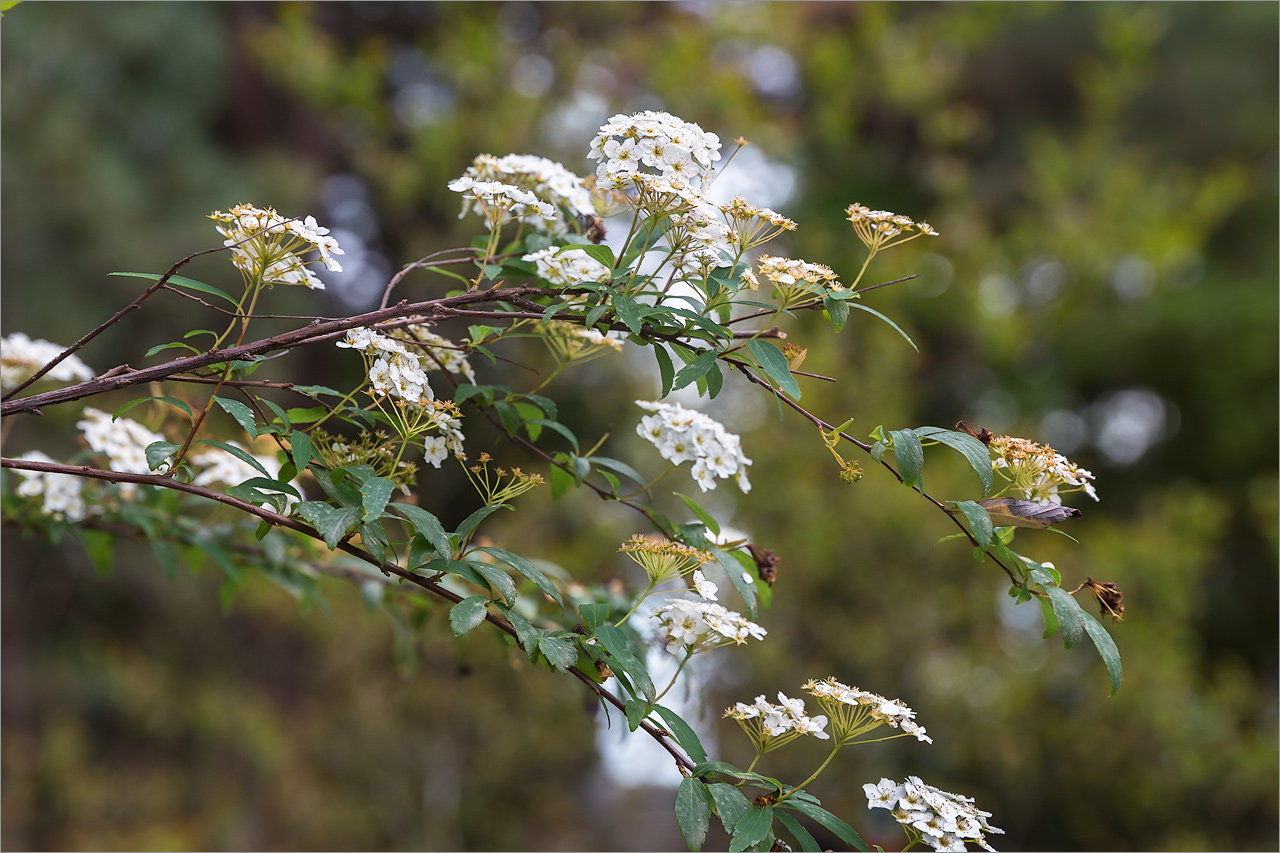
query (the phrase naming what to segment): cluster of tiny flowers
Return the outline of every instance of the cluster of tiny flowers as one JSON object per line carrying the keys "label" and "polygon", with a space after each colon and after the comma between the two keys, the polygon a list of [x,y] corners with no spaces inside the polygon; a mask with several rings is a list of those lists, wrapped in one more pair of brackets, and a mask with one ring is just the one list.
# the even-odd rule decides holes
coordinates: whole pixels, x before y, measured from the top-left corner
{"label": "cluster of tiny flowers", "polygon": [[803,700],[790,698],[779,691],[778,696],[780,704],[774,704],[767,701],[764,695],[757,696],[753,704],[738,703],[726,710],[723,716],[736,720],[754,744],[757,751],[763,753],[772,750],[801,735],[810,735],[823,740],[830,739],[826,731],[827,717],[820,715],[811,717],[806,714]]}
{"label": "cluster of tiny flowers", "polygon": [[[638,534],[622,544],[618,551],[626,554],[644,569],[650,580],[650,585],[654,586],[684,575],[715,558],[712,553],[681,543],[663,539],[650,539]],[[711,584],[712,595],[703,597],[715,602],[715,587]]]}
{"label": "cluster of tiny flowers", "polygon": [[287,220],[271,208],[261,209],[241,203],[226,213],[215,211],[208,217],[218,223],[215,227],[225,238],[224,245],[232,249],[233,262],[249,281],[259,281],[265,284],[301,284],[313,289],[324,289],[324,284],[308,267],[308,263],[299,256],[311,251],[317,251],[324,266],[332,272],[342,272],[341,264],[332,256],[345,254],[333,237],[328,236],[329,230],[318,225],[313,217]]}
{"label": "cluster of tiny flowers", "polygon": [[750,638],[761,640],[768,634],[764,628],[739,614],[711,601],[700,601],[684,598],[671,598],[653,610],[651,615],[656,618],[668,652],[675,655],[683,649],[687,655],[732,643],[743,646]]}
{"label": "cluster of tiny flowers", "polygon": [[709,182],[713,163],[720,159],[721,144],[718,136],[666,112],[645,111],[632,115],[615,115],[602,126],[591,143],[588,158],[600,161],[596,173],[601,186],[618,187],[630,175],[647,172],[683,181],[696,189]]}
{"label": "cluster of tiny flowers", "polygon": [[994,469],[1010,480],[1013,488],[1023,493],[1026,499],[1042,505],[1062,504],[1059,489],[1065,486],[1073,487],[1063,491],[1083,491],[1097,502],[1098,497],[1092,482],[1094,475],[1069,460],[1050,447],[1021,438],[1009,436],[999,436],[991,439],[988,445],[992,457]]}
{"label": "cluster of tiny flowers", "polygon": [[[555,217],[548,219],[539,214],[526,214],[525,221],[534,228],[558,235],[566,233],[569,229],[565,211],[571,217],[593,214],[592,197],[583,179],[564,167],[561,163],[533,155],[510,154],[500,158],[481,153],[464,173],[464,177],[483,182],[497,182],[516,187],[550,203],[555,209]],[[476,203],[471,196],[464,199],[463,216]]]}
{"label": "cluster of tiny flowers", "polygon": [[[0,340],[0,390],[6,391],[24,382],[37,371],[60,354],[66,348],[43,339],[32,340],[24,333],[16,332]],[[92,379],[95,373],[77,357],[71,354],[42,377],[41,381],[71,382]]]}
{"label": "cluster of tiny flowers", "polygon": [[[16,473],[24,479],[15,491],[25,497],[43,496],[42,513],[58,520],[77,522],[87,517],[88,510],[82,496],[82,478],[66,474],[31,471],[17,469]],[[46,463],[55,463],[53,459],[38,451],[30,451],[22,454],[21,459]]]}
{"label": "cluster of tiny flowers", "polygon": [[426,373],[422,366],[422,358],[408,349],[404,343],[366,328],[349,329],[344,339],[337,342],[337,346],[359,350],[364,355],[369,366],[368,376],[375,394],[392,396],[410,403],[420,404],[434,399],[434,393],[430,387]]}
{"label": "cluster of tiny flowers", "polygon": [[832,291],[844,291],[844,287],[838,280],[837,275],[828,267],[803,261],[767,255],[762,255],[758,260],[760,274],[773,284],[784,304],[793,304],[796,300],[808,297],[821,297]]}
{"label": "cluster of tiny flowers", "polygon": [[770,209],[757,207],[747,202],[739,195],[727,203],[720,206],[720,210],[736,235],[740,245],[744,250],[765,243],[784,231],[794,231],[797,227],[795,222]]}
{"label": "cluster of tiny flowers", "polygon": [[828,678],[823,681],[812,680],[803,686],[805,691],[816,697],[833,720],[833,731],[841,742],[846,742],[859,735],[885,724],[914,736],[920,741],[932,743],[924,728],[914,722],[915,712],[899,700],[891,700],[877,694],[845,685],[833,678]]}
{"label": "cluster of tiny flowers", "polygon": [[751,488],[745,469],[753,462],[743,454],[740,437],[728,432],[720,423],[702,413],[674,404],[636,400],[636,405],[656,413],[642,418],[636,431],[657,448],[661,456],[676,465],[693,459],[692,476],[703,492],[716,488],[716,479],[735,477],[739,488],[746,494]]}
{"label": "cluster of tiny flowers", "polygon": [[698,280],[704,278],[707,272],[731,260],[734,246],[739,239],[734,229],[722,222],[718,207],[700,199],[689,210],[672,215],[669,235],[676,253],[676,278]]}
{"label": "cluster of tiny flowers", "polygon": [[538,277],[557,287],[569,287],[585,282],[601,283],[608,282],[612,276],[612,271],[580,249],[571,249],[560,255],[560,247],[553,246],[523,256],[522,260],[536,264]]}
{"label": "cluster of tiny flowers", "polygon": [[623,340],[612,333],[606,334],[594,329],[587,329],[577,324],[564,321],[552,320],[542,325],[545,332],[542,339],[551,352],[562,362],[581,363],[611,351],[617,352],[624,348]]}
{"label": "cluster of tiny flowers", "polygon": [[425,437],[424,442],[424,459],[438,470],[446,457],[451,453],[458,459],[465,459],[464,436],[460,411],[451,401],[433,401],[422,406],[424,419],[422,425],[439,431],[440,435]]}
{"label": "cluster of tiny flowers", "polygon": [[873,253],[888,246],[890,241],[903,234],[908,234],[899,243],[921,235],[938,236],[938,232],[926,222],[915,222],[907,216],[880,210],[872,210],[855,202],[846,209],[847,217],[859,237]]}
{"label": "cluster of tiny flowers", "polygon": [[495,222],[540,217],[544,220],[556,221],[556,211],[554,207],[534,194],[511,184],[498,181],[485,181],[463,176],[448,183],[449,189],[463,194],[463,206],[459,218],[464,217],[471,209],[485,217],[487,227],[492,228]]}
{"label": "cluster of tiny flowers", "polygon": [[416,324],[391,331],[391,336],[406,342],[410,346],[417,345],[428,353],[421,365],[428,370],[438,367],[452,374],[464,376],[468,382],[474,384],[476,380],[475,374],[464,351],[449,340],[430,331],[426,325]]}
{"label": "cluster of tiny flowers", "polygon": [[[144,474],[152,473],[146,459],[145,448],[154,442],[165,441],[164,437],[145,428],[142,424],[127,418],[119,418],[113,421],[111,415],[91,407],[86,407],[83,412],[84,420],[79,421],[76,426],[83,432],[85,440],[93,451],[106,454],[110,469],[121,473]],[[127,497],[133,494],[135,485],[128,483],[120,484],[120,492]],[[167,464],[161,466],[161,471],[165,470]]]}
{"label": "cluster of tiny flowers", "polygon": [[897,821],[915,832],[936,851],[965,851],[965,841],[975,842],[985,850],[994,851],[985,838],[984,832],[1003,834],[1003,830],[990,825],[987,820],[991,813],[979,810],[974,804],[974,800],[927,785],[916,776],[909,776],[902,785],[883,777],[878,784],[867,783],[863,787],[868,800],[868,808],[884,808],[890,810]]}

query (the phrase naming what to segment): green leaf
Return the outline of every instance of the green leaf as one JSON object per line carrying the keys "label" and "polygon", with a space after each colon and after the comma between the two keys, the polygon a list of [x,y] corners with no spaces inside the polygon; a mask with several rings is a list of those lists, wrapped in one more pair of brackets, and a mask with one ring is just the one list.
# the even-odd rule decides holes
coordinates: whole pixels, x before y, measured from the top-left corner
{"label": "green leaf", "polygon": [[215,396],[213,400],[226,412],[232,416],[251,437],[255,437],[259,434],[254,414],[251,408],[241,402]]}
{"label": "green leaf", "polygon": [[271,475],[257,459],[246,451],[234,445],[225,442],[208,439],[196,441],[196,443],[208,444],[222,449],[255,468],[258,471],[266,478],[271,479]]}
{"label": "green leaf", "polygon": [[470,560],[466,562],[487,580],[492,588],[501,594],[508,604],[514,603],[517,596],[516,585],[510,576],[499,567],[476,560]]}
{"label": "green leaf", "polygon": [[683,501],[690,510],[711,532],[713,536],[720,535],[720,528],[717,521],[693,499],[683,494],[676,492],[672,492]]}
{"label": "green leaf", "polygon": [[655,704],[652,709],[661,716],[677,742],[695,764],[699,764],[707,761],[707,755],[695,732],[680,716],[670,709]]}
{"label": "green leaf", "polygon": [[286,413],[291,422],[298,423],[311,423],[319,420],[329,414],[329,410],[323,406],[314,406],[316,407],[304,408],[295,407],[288,409]]}
{"label": "green leaf", "polygon": [[613,299],[614,308],[618,317],[633,334],[639,334],[642,326],[642,317],[639,306],[634,299],[628,296],[620,295]]}
{"label": "green leaf", "polygon": [[189,419],[193,419],[193,413],[189,406],[183,401],[175,398],[164,396],[157,397],[148,397],[140,398],[127,402],[115,411],[112,416],[113,421],[117,419],[126,412],[139,405],[150,402],[163,402],[172,405],[181,410],[187,415]]}
{"label": "green leaf", "polygon": [[467,542],[478,525],[491,514],[501,508],[510,506],[505,504],[492,504],[481,507],[467,517],[459,526],[456,533],[460,545]]}
{"label": "green leaf", "polygon": [[448,558],[453,556],[452,544],[440,521],[431,513],[417,506],[401,502],[388,503],[388,508],[403,515],[417,532],[421,534],[433,548],[439,557]]}
{"label": "green leaf", "polygon": [[[551,488],[551,493],[553,500],[557,500],[565,494],[570,487],[577,485],[575,477],[559,465],[551,464],[548,469],[548,476]],[[556,458],[564,463],[569,457],[565,454],[556,453]]]}
{"label": "green leaf", "polygon": [[1055,614],[1062,628],[1064,647],[1070,649],[1079,643],[1083,636],[1085,614],[1074,597],[1055,583],[1045,569],[1032,569],[1030,574],[1033,580],[1039,583],[1050,599]]}
{"label": "green leaf", "polygon": [[634,679],[637,687],[649,702],[655,701],[656,692],[650,676],[642,661],[632,652],[625,631],[614,626],[601,626],[594,632],[594,636],[616,661],[620,668]]}
{"label": "green leaf", "polygon": [[386,538],[385,532],[378,523],[361,523],[359,527],[361,546],[367,550],[371,555],[381,563],[385,561],[389,545]]}
{"label": "green leaf", "polygon": [[839,333],[846,324],[849,314],[847,301],[834,299],[827,295],[823,300],[823,306],[831,320],[835,331]]}
{"label": "green leaf", "polygon": [[1112,688],[1110,696],[1114,696],[1118,691],[1121,685],[1123,675],[1119,651],[1108,631],[1096,618],[1082,610],[1083,624],[1084,629],[1094,644],[1105,663],[1111,680]]}
{"label": "green leaf", "polygon": [[780,390],[787,394],[793,399],[799,401],[801,393],[798,384],[792,375],[786,358],[776,346],[759,339],[751,339],[747,345],[749,350],[760,363],[767,376],[774,381]]}
{"label": "green leaf", "polygon": [[814,853],[822,849],[813,837],[794,817],[780,809],[775,811],[775,817],[787,830],[799,844],[803,852]]}
{"label": "green leaf", "polygon": [[589,243],[562,247],[557,256],[574,249],[580,249],[593,259],[610,270],[614,269],[616,262],[615,256],[611,248],[604,244],[594,244]]}
{"label": "green leaf", "polygon": [[607,469],[628,478],[640,486],[646,485],[645,481],[641,475],[630,466],[618,460],[606,457],[592,456],[589,463],[601,469]]}
{"label": "green leaf", "polygon": [[[1047,639],[1055,634],[1060,629],[1060,625],[1054,613],[1052,602],[1046,597],[1035,597],[1040,605],[1045,623],[1045,630],[1043,634],[1043,639]],[[1014,589],[1021,589],[1019,586]]]}
{"label": "green leaf", "polygon": [[180,447],[180,445],[165,441],[158,441],[148,445],[145,449],[145,456],[148,466],[152,470],[157,470],[163,462],[176,452]]}
{"label": "green leaf", "polygon": [[718,362],[713,362],[710,368],[704,377],[710,398],[713,399],[719,394],[723,384],[723,376]]}
{"label": "green leaf", "polygon": [[859,302],[852,301],[848,301],[843,304],[865,311],[877,317],[886,323],[896,331],[918,352],[920,351],[913,340],[895,323],[887,317],[879,312],[864,305]]}
{"label": "green leaf", "polygon": [[362,511],[356,507],[334,507],[321,501],[299,503],[297,507],[298,513],[314,527],[331,550],[335,549],[341,540],[359,524]]}
{"label": "green leaf", "polygon": [[308,434],[296,430],[290,436],[290,452],[297,471],[303,472],[313,457],[313,446]]}
{"label": "green leaf", "polygon": [[820,807],[814,802],[797,798],[796,794],[779,804],[779,809],[786,808],[796,811],[809,817],[830,831],[843,841],[861,851],[868,851],[868,847],[857,832],[848,824],[830,812]]}
{"label": "green leaf", "polygon": [[656,360],[659,368],[662,388],[660,398],[664,398],[670,393],[674,377],[674,368],[671,357],[663,345],[655,343],[653,347]]}
{"label": "green leaf", "polygon": [[625,704],[624,710],[628,723],[629,731],[634,732],[647,715],[648,711],[648,705],[635,699],[628,699]]}
{"label": "green leaf", "polygon": [[893,439],[892,447],[904,485],[911,487],[917,487],[923,492],[922,470],[924,461],[923,450],[919,438],[913,430],[909,429],[892,430],[888,433]]}
{"label": "green leaf", "polygon": [[994,529],[990,516],[985,509],[973,501],[956,501],[956,506],[964,515],[968,521],[971,532],[983,550],[989,547],[993,534]]}
{"label": "green leaf", "polygon": [[726,833],[732,834],[736,825],[751,806],[745,795],[737,788],[726,783],[718,782],[706,785],[716,805],[716,809]]}
{"label": "green leaf", "polygon": [[[555,421],[543,418],[526,418],[524,422],[527,427],[533,425],[544,426],[553,430],[563,436],[570,444],[576,453],[579,449],[578,441],[572,431],[564,425]],[[530,428],[530,438],[536,441],[536,437]]]}
{"label": "green leaf", "polygon": [[745,851],[764,840],[771,830],[773,819],[773,807],[769,805],[759,806],[751,805],[746,812],[736,823],[728,851]]}
{"label": "green leaf", "polygon": [[560,592],[547,576],[542,572],[530,561],[524,557],[508,551],[492,547],[481,547],[476,549],[485,552],[507,564],[534,583],[542,591],[556,601],[563,611],[565,605]]}
{"label": "green leaf", "polygon": [[[234,307],[239,307],[236,299],[220,289],[189,278],[177,275],[171,275],[165,284],[177,286],[196,291],[224,299]],[[112,276],[133,277],[157,281],[164,277],[158,274],[127,272],[113,272],[108,274]]]}
{"label": "green leaf", "polygon": [[144,358],[148,358],[164,350],[178,348],[186,350],[194,354],[200,354],[201,350],[189,344],[175,341],[163,344],[156,345],[148,349],[144,354]]}
{"label": "green leaf", "polygon": [[532,626],[529,622],[519,611],[512,607],[496,604],[498,608],[507,619],[515,630],[519,642],[532,662],[538,653],[539,640],[542,634],[540,630]]}
{"label": "green leaf", "polygon": [[677,373],[674,381],[673,390],[678,390],[703,377],[713,366],[719,353],[712,348],[704,351]]}
{"label": "green leaf", "polygon": [[379,477],[373,477],[364,481],[361,486],[362,506],[365,520],[372,520],[381,517],[395,488],[394,484],[390,479]]}
{"label": "green leaf", "polygon": [[709,828],[712,801],[704,783],[693,777],[685,777],[678,788],[675,800],[675,812],[678,825],[690,851],[699,851],[704,842]]}
{"label": "green leaf", "polygon": [[964,433],[930,426],[925,426],[914,429],[919,438],[935,440],[956,450],[965,456],[979,477],[983,487],[982,494],[984,498],[990,492],[993,480],[993,467],[987,446],[977,439]]}
{"label": "green leaf", "polygon": [[493,403],[493,407],[498,413],[504,430],[508,436],[514,436],[519,428],[521,421],[520,414],[514,405],[504,400],[500,400]]}
{"label": "green leaf", "polygon": [[488,599],[482,595],[474,595],[459,602],[451,608],[449,618],[450,627],[455,636],[460,636],[475,628],[485,620],[486,610]]}
{"label": "green leaf", "polygon": [[575,664],[578,658],[578,653],[573,642],[567,639],[550,635],[545,635],[539,640],[538,649],[547,659],[550,664],[556,669],[563,672]]}
{"label": "green leaf", "polygon": [[758,569],[750,555],[740,550],[725,551],[717,548],[715,552],[719,555],[719,561],[730,581],[743,599],[745,612],[748,619],[754,620],[758,619],[757,595],[767,594],[768,588],[763,582],[755,582],[758,575]]}

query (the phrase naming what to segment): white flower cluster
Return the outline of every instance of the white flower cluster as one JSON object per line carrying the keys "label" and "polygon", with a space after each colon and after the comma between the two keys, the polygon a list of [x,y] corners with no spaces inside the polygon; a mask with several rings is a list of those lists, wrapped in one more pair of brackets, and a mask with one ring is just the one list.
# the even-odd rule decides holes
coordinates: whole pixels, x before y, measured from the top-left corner
{"label": "white flower cluster", "polygon": [[556,221],[556,211],[554,207],[534,194],[511,184],[498,181],[478,181],[471,177],[463,176],[448,183],[449,189],[463,194],[463,206],[459,219],[472,210],[485,217],[487,227],[492,228],[495,222],[531,217],[535,214],[546,220]]}
{"label": "white flower cluster", "polygon": [[476,380],[475,374],[464,351],[449,340],[430,331],[429,327],[419,324],[391,331],[392,336],[404,341],[410,347],[416,346],[426,350],[427,354],[422,363],[424,369],[429,371],[438,367],[452,374],[464,376],[468,382],[474,384]]}
{"label": "white flower cluster", "polygon": [[751,488],[745,468],[753,463],[742,451],[740,437],[727,431],[720,423],[702,413],[674,404],[644,401],[635,401],[637,406],[656,413],[642,418],[636,431],[657,448],[661,456],[676,465],[693,459],[692,476],[703,492],[716,488],[716,479],[735,477],[739,488],[746,494]]}
{"label": "white flower cluster", "polygon": [[592,258],[582,249],[571,249],[559,255],[561,247],[553,246],[522,256],[523,261],[536,263],[538,276],[554,286],[563,287],[573,286],[583,282],[605,283],[611,279],[612,272],[609,268]]}
{"label": "white flower cluster", "polygon": [[986,820],[992,814],[976,808],[973,799],[950,793],[925,784],[917,777],[910,775],[902,785],[883,777],[878,785],[867,783],[863,787],[868,800],[868,808],[884,808],[890,810],[898,822],[913,829],[936,851],[965,851],[965,841],[975,842],[985,850],[994,851],[985,838],[984,832],[1003,834],[1003,830],[992,826]]}
{"label": "white flower cluster", "polygon": [[685,121],[666,112],[646,111],[633,115],[615,115],[602,126],[591,143],[588,158],[601,161],[596,170],[601,187],[621,187],[629,176],[647,171],[669,178],[678,178],[698,190],[711,181],[713,163],[720,159],[721,142],[716,134],[703,131],[697,124]]}
{"label": "white flower cluster", "polygon": [[[6,391],[20,384],[61,353],[66,348],[43,339],[32,340],[24,333],[16,332],[0,340],[0,390]],[[75,355],[70,355],[42,377],[40,381],[72,382],[92,379],[95,373]]]}
{"label": "white flower cluster", "polygon": [[368,365],[368,376],[376,393],[384,396],[389,395],[411,403],[420,404],[434,399],[434,393],[430,387],[420,356],[412,352],[401,342],[367,328],[349,329],[345,338],[337,343],[338,347],[355,349],[362,352]]}
{"label": "white flower cluster", "polygon": [[740,702],[725,712],[725,716],[740,720],[760,719],[760,726],[769,737],[774,738],[780,737],[790,731],[798,732],[803,735],[812,735],[820,740],[826,740],[831,736],[826,733],[827,718],[821,715],[812,718],[804,712],[804,699],[789,699],[785,693],[778,691],[778,701],[783,704],[776,705],[766,700],[762,694],[750,705]]}
{"label": "white flower cluster", "polygon": [[[50,473],[16,469],[16,473],[24,479],[16,490],[17,494],[27,497],[43,496],[42,512],[58,520],[77,522],[87,517],[88,511],[82,496],[82,478],[66,474]],[[56,461],[39,451],[30,451],[23,454],[20,458],[25,460],[52,463]]]}
{"label": "white flower cluster", "polygon": [[938,236],[938,232],[927,222],[916,222],[906,216],[882,210],[872,210],[858,203],[854,203],[846,209],[847,217],[864,243],[870,248],[876,249],[883,248],[886,242],[901,234],[915,232],[912,236],[923,234],[929,236]]}
{"label": "white flower cluster", "polygon": [[[932,743],[924,728],[914,721],[915,711],[899,700],[891,700],[874,693],[845,685],[833,678],[822,681],[811,681],[803,687],[806,691],[823,701],[824,705],[831,711],[837,704],[851,707],[862,713],[851,716],[847,725],[843,725],[846,721],[842,718],[841,737],[850,737],[875,727],[883,723],[914,736],[920,741]],[[844,718],[844,713],[837,711]]]}
{"label": "white flower cluster", "polygon": [[993,458],[993,468],[1011,481],[1012,488],[1023,493],[1026,499],[1041,505],[1061,505],[1060,487],[1065,491],[1083,491],[1095,501],[1099,500],[1092,482],[1095,475],[1072,462],[1052,448],[1019,437],[999,436],[991,439],[988,448]]}
{"label": "white flower cluster", "polygon": [[[561,163],[533,155],[510,154],[500,158],[487,154],[480,154],[462,176],[477,181],[492,181],[514,186],[550,203],[555,209],[555,215],[551,220],[539,215],[525,215],[524,220],[534,228],[558,235],[569,231],[567,215],[574,217],[593,214],[594,210],[590,193],[583,179],[564,167]],[[476,203],[470,198],[464,198],[463,215]]]}
{"label": "white flower cluster", "polygon": [[669,653],[676,654],[682,649],[690,654],[732,643],[742,646],[750,637],[761,641],[767,634],[767,630],[739,614],[711,601],[700,601],[684,598],[670,598],[653,610],[651,615],[657,618]]}
{"label": "white flower cluster", "polygon": [[[145,450],[150,444],[166,440],[163,436],[146,429],[143,425],[130,419],[121,417],[113,421],[111,415],[91,407],[86,407],[83,412],[85,419],[76,423],[91,449],[107,455],[110,469],[119,472],[137,474],[152,474],[146,459]],[[133,483],[120,484],[120,492],[127,497],[131,496],[135,489]],[[167,462],[158,470],[162,472],[167,469]]]}
{"label": "white flower cluster", "polygon": [[208,216],[217,223],[216,228],[225,238],[224,245],[232,248],[233,263],[251,281],[259,280],[263,283],[301,284],[313,289],[324,290],[324,284],[308,267],[309,261],[303,261],[299,255],[318,250],[322,264],[331,272],[342,272],[341,264],[332,256],[345,254],[326,228],[320,227],[311,215],[302,220],[287,220],[271,208],[261,209],[241,203],[226,213],[216,211]]}

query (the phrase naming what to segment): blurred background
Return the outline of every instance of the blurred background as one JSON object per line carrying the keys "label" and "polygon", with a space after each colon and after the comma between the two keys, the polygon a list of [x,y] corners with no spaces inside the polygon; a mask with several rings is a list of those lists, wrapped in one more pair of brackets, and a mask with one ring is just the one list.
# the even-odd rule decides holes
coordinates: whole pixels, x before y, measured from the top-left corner
{"label": "blurred background", "polygon": [[[811,790],[873,843],[899,850],[903,838],[884,812],[867,812],[862,783],[908,775],[974,797],[1006,831],[1000,849],[1277,849],[1277,8],[1276,4],[373,3],[22,4],[6,12],[0,35],[3,328],[68,344],[133,297],[142,285],[109,271],[163,271],[181,256],[219,242],[205,214],[245,201],[331,226],[348,254],[322,294],[274,290],[271,311],[339,315],[369,308],[396,268],[475,233],[445,185],[480,152],[542,154],[588,174],[587,141],[613,113],[662,108],[747,146],[717,184],[801,223],[774,252],[830,265],[850,280],[864,258],[841,213],[853,201],[930,221],[943,235],[878,257],[865,283],[918,273],[912,281],[865,295],[913,335],[919,355],[886,326],[860,313],[838,337],[811,318],[787,326],[791,341],[810,348],[805,368],[841,381],[805,384],[805,402],[832,423],[856,417],[852,432],[964,420],[1049,443],[1095,473],[1100,497],[1064,537],[1022,534],[1020,550],[1056,563],[1070,587],[1089,577],[1119,584],[1129,612],[1112,630],[1124,658],[1125,685],[1114,699],[1094,650],[1042,639],[1038,608],[1011,606],[1002,573],[941,538],[955,528],[880,472],[844,486],[816,434],[734,381],[705,409],[742,434],[755,487],[749,498],[721,487],[704,504],[781,558],[766,642],[720,655],[696,673],[706,741],[726,761],[750,761],[746,739],[718,719],[723,707],[829,675],[910,704],[936,743],[894,742],[843,752]],[[3,530],[0,845],[22,849],[684,849],[672,813],[672,772],[620,751],[626,725],[605,723],[576,682],[531,668],[484,629],[454,641],[443,609],[424,612],[418,630],[365,614],[357,589],[324,580],[327,614],[256,578],[231,591],[214,569],[167,578],[146,549],[123,545],[109,571],[97,571],[76,540],[53,544]],[[485,530],[504,547],[557,562],[582,581],[635,580],[614,551],[638,521],[586,495],[531,495]],[[648,354],[607,356],[563,375],[550,389],[580,437],[616,427],[606,449],[653,474],[660,461],[635,435],[635,400],[659,393]],[[79,353],[95,370],[142,362],[145,349],[209,318],[164,295]],[[14,427],[5,455],[35,448],[68,459],[78,404]],[[451,528],[475,505],[464,479],[446,467],[421,498]],[[310,351],[280,370],[340,388],[359,368],[336,351]],[[957,455],[931,451],[926,476],[935,495],[973,498],[974,479]],[[826,753],[801,743],[765,758],[763,771],[795,782]],[[227,288],[238,279],[218,255],[183,272]],[[400,295],[425,299],[452,286],[446,279],[414,273]],[[528,386],[528,374],[475,360],[482,381]],[[467,448],[531,465],[475,426]]]}

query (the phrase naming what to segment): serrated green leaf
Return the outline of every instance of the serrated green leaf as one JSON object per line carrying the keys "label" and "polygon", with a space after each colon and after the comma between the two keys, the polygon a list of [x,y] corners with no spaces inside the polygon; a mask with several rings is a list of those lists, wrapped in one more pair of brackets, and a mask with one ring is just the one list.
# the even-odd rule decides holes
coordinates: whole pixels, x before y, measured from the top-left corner
{"label": "serrated green leaf", "polygon": [[534,583],[538,588],[554,600],[563,610],[564,602],[560,592],[548,577],[530,561],[522,556],[505,550],[492,547],[482,547],[475,549],[489,554],[505,563]]}
{"label": "serrated green leaf", "polygon": [[715,363],[718,354],[716,350],[710,349],[703,352],[678,372],[675,376],[672,390],[678,390],[703,377],[711,370]]}
{"label": "serrated green leaf", "polygon": [[477,560],[472,560],[467,563],[487,580],[492,588],[501,594],[508,604],[513,604],[517,596],[516,585],[510,576],[500,568]]}
{"label": "serrated green leaf", "polygon": [[195,443],[212,445],[222,449],[259,471],[265,477],[271,480],[271,475],[262,464],[255,457],[244,450],[231,444],[225,442],[209,439],[199,440]]}
{"label": "serrated green leaf", "polygon": [[553,667],[561,671],[565,671],[576,663],[578,656],[576,648],[573,642],[567,639],[548,635],[544,635],[539,641],[539,650]]}
{"label": "serrated green leaf", "polygon": [[656,692],[650,676],[643,662],[632,652],[625,631],[614,626],[600,626],[594,633],[595,637],[617,663],[619,668],[631,676],[642,695],[650,702],[654,701]]}
{"label": "serrated green leaf", "polygon": [[994,529],[990,516],[985,509],[973,501],[961,501],[956,503],[956,507],[968,519],[970,531],[978,542],[980,547],[984,550],[990,545]]}
{"label": "serrated green leaf", "polygon": [[745,795],[737,788],[726,783],[716,782],[707,784],[707,788],[716,806],[716,810],[726,833],[732,834],[736,825],[751,806]]}
{"label": "serrated green leaf", "polygon": [[673,711],[660,705],[654,705],[653,709],[663,720],[677,742],[695,764],[700,764],[707,760],[706,752],[693,729],[677,714]]}
{"label": "serrated green leaf", "polygon": [[1110,677],[1112,688],[1110,696],[1114,696],[1118,691],[1121,685],[1123,675],[1119,651],[1113,639],[1107,630],[1096,618],[1081,610],[1083,628],[1096,647],[1106,666]]}
{"label": "serrated green leaf", "polygon": [[960,452],[968,461],[979,477],[983,488],[981,493],[984,497],[990,492],[993,481],[993,468],[988,448],[979,440],[965,433],[928,426],[923,426],[914,429],[919,438],[934,440]]}
{"label": "serrated green leaf", "polygon": [[519,642],[531,661],[537,656],[539,649],[539,640],[542,635],[542,631],[532,626],[526,618],[515,608],[497,604],[498,608],[507,619],[515,630]]}
{"label": "serrated green leaf", "polygon": [[888,432],[892,439],[892,446],[898,466],[899,472],[903,479],[903,484],[912,487],[917,487],[923,492],[922,470],[924,461],[923,450],[919,438],[912,429],[901,429]]}
{"label": "serrated green leaf", "polygon": [[710,823],[712,801],[704,783],[693,777],[685,777],[678,788],[675,800],[675,812],[678,825],[690,851],[699,851],[706,838]]}
{"label": "serrated green leaf", "polygon": [[213,400],[226,412],[232,416],[251,437],[255,437],[259,434],[254,414],[250,407],[237,401],[215,396]]}
{"label": "serrated green leaf", "polygon": [[736,823],[730,845],[728,849],[733,853],[739,853],[747,850],[765,839],[771,829],[773,820],[773,807],[769,805],[760,806],[750,805],[747,810]]}
{"label": "serrated green leaf", "polygon": [[620,295],[613,299],[614,309],[620,321],[624,323],[633,334],[640,334],[642,323],[640,307],[632,297]]}
{"label": "serrated green leaf", "polygon": [[475,628],[485,620],[486,610],[488,599],[482,595],[475,595],[462,600],[453,606],[450,611],[449,618],[450,627],[455,636],[460,636]]}
{"label": "serrated green leaf", "polygon": [[297,507],[298,513],[314,527],[331,550],[335,549],[341,540],[359,525],[362,510],[356,507],[335,507],[320,501],[299,503]]}
{"label": "serrated green leaf", "polygon": [[759,339],[753,339],[748,342],[747,346],[752,355],[758,360],[766,374],[778,387],[782,391],[793,399],[799,401],[801,393],[798,384],[792,375],[787,360],[778,348],[767,342]]}
{"label": "serrated green leaf", "polygon": [[381,517],[395,488],[395,484],[390,479],[379,477],[373,477],[364,481],[361,485],[362,507],[365,520],[372,520]]}
{"label": "serrated green leaf", "polygon": [[180,447],[180,445],[165,441],[158,441],[152,443],[145,448],[145,456],[148,466],[152,470],[157,470],[163,462],[175,453]]}
{"label": "serrated green leaf", "polygon": [[453,556],[453,551],[449,536],[438,519],[431,513],[417,506],[401,502],[394,502],[387,505],[387,508],[404,516],[415,530],[423,536],[436,552],[439,557],[448,558]]}

